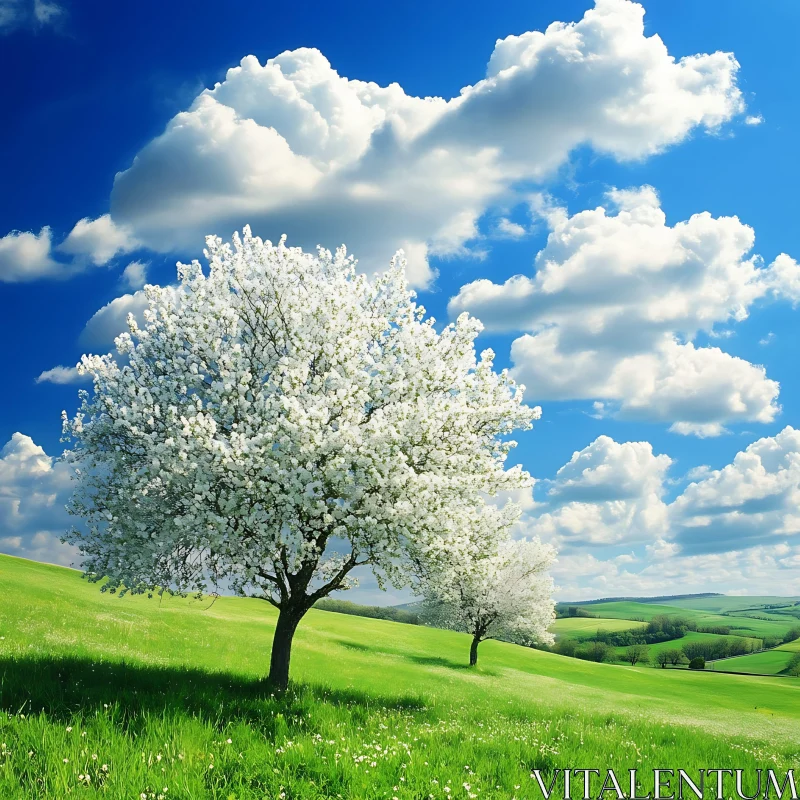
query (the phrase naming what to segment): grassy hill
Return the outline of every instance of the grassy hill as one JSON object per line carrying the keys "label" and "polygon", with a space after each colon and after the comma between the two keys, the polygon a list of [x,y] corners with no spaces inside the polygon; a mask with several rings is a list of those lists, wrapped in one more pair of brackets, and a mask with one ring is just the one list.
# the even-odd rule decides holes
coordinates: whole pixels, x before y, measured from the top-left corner
{"label": "grassy hill", "polygon": [[[104,595],[73,571],[0,556],[0,798],[144,798],[245,800],[271,798],[531,797],[531,770],[571,766],[626,769],[732,767],[785,769],[797,762],[800,737],[800,680],[697,673],[596,664],[498,642],[482,644],[479,669],[467,669],[468,637],[453,632],[312,610],[299,628],[292,666],[293,688],[284,696],[275,696],[265,681],[275,614],[265,602],[242,599],[153,599]],[[652,775],[644,773],[643,791],[652,790]]]}
{"label": "grassy hill", "polygon": [[[660,651],[676,649],[680,650],[685,645],[696,642],[709,642],[721,639],[740,639],[744,637],[729,636],[689,631],[684,636],[679,639],[656,643],[648,645],[648,654],[651,660],[651,664],[655,666],[655,662],[656,656]],[[615,647],[614,652],[620,662],[626,649],[625,647]],[[759,647],[761,640],[754,640],[748,639],[752,647]]]}
{"label": "grassy hill", "polygon": [[800,597],[758,596],[736,596],[716,595],[711,597],[680,599],[670,601],[669,605],[677,607],[711,612],[720,614],[729,612],[747,610],[764,606],[783,605],[800,601]]}
{"label": "grassy hill", "polygon": [[761,652],[719,660],[713,662],[713,669],[761,675],[777,675],[786,669],[794,653],[790,651],[779,649],[774,649]]}
{"label": "grassy hill", "polygon": [[555,634],[556,638],[573,638],[579,641],[592,638],[599,630],[613,632],[628,630],[644,627],[645,623],[632,621],[625,619],[572,617],[557,619],[550,628],[551,632]]}
{"label": "grassy hill", "polygon": [[[601,617],[607,618],[648,621],[659,615],[680,616],[690,619],[702,627],[731,627],[731,634],[752,638],[781,637],[790,629],[798,626],[798,619],[788,615],[775,615],[775,618],[763,619],[752,616],[736,615],[726,615],[703,610],[677,606],[629,601],[617,601],[605,603],[597,603],[585,606],[586,610]],[[715,598],[716,604],[720,605],[719,598]],[[768,616],[764,613],[756,616]]]}

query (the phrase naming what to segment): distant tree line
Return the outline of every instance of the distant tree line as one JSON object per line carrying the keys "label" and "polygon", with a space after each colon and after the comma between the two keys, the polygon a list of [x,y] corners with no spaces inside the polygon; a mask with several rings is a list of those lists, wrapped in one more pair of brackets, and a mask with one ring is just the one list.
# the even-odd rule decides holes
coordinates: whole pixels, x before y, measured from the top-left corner
{"label": "distant tree line", "polygon": [[645,627],[621,631],[610,631],[598,630],[595,637],[597,641],[601,641],[612,647],[628,647],[636,645],[642,645],[653,644],[682,638],[689,631],[696,631],[698,626],[692,621],[678,616],[657,615],[650,620]]}
{"label": "distant tree line", "polygon": [[688,642],[682,646],[683,653],[690,661],[698,658],[702,658],[707,661],[747,654],[761,649],[761,642],[757,640],[732,637],[728,638],[711,639]]}
{"label": "distant tree line", "polygon": [[783,672],[784,674],[792,676],[800,676],[800,652],[793,655],[789,663]]}
{"label": "distant tree line", "polygon": [[590,612],[579,606],[557,606],[555,610],[557,618],[581,617],[582,618],[597,618],[598,614]]}
{"label": "distant tree line", "polygon": [[789,630],[782,638],[774,637],[769,637],[762,640],[758,640],[733,637],[725,639],[719,639],[689,642],[684,645],[682,649],[687,658],[692,659],[699,657],[703,657],[706,661],[742,655],[763,649],[771,649],[785,643],[800,639],[800,627],[796,627]]}
{"label": "distant tree line", "polygon": [[420,624],[420,615],[415,612],[393,607],[386,607],[362,605],[349,601],[329,598],[325,598],[316,602],[314,608],[320,610],[405,623],[415,625]]}
{"label": "distant tree line", "polygon": [[[679,666],[693,663],[695,669],[703,669],[706,661],[747,654],[763,649],[768,649],[800,639],[800,627],[794,627],[782,637],[759,639],[731,636],[732,627],[724,625],[698,626],[693,620],[678,616],[657,615],[641,628],[622,631],[606,631],[599,629],[590,640],[581,641],[571,638],[561,638],[552,648],[542,647],[562,655],[598,662],[621,660],[634,665],[652,663],[662,668]],[[714,634],[720,638],[686,642],[683,646],[659,650],[652,659],[647,645],[682,639],[689,631]],[[557,609],[559,617],[595,617],[580,606],[562,606]],[[784,674],[800,675],[800,652],[797,657],[792,659]],[[627,648],[620,654],[613,648]]]}
{"label": "distant tree line", "polygon": [[675,648],[663,649],[656,654],[655,662],[660,668],[665,668],[669,665],[676,666],[686,663],[687,659],[682,650]]}
{"label": "distant tree line", "polygon": [[635,644],[626,648],[621,657],[622,661],[629,663],[634,666],[638,663],[646,664],[650,662],[649,650],[646,644]]}
{"label": "distant tree line", "polygon": [[696,599],[718,597],[722,597],[722,593],[708,592],[704,593],[700,593],[673,595],[655,596],[623,596],[602,598],[586,601],[562,601],[559,606],[578,605],[582,606],[614,602],[635,602],[655,604],[664,604],[670,601]]}
{"label": "distant tree line", "polygon": [[567,638],[557,641],[552,650],[561,655],[578,658],[591,661],[600,662],[612,660],[613,654],[613,649],[604,642],[596,640],[581,642],[574,639]]}
{"label": "distant tree line", "polygon": [[643,627],[625,631],[606,631],[599,629],[591,640],[583,642],[567,638],[559,640],[552,650],[562,655],[599,662],[612,661],[615,657],[614,647],[626,647],[621,659],[633,665],[650,661],[647,645],[678,639],[683,637],[687,631],[697,629],[696,625],[690,620],[678,616],[656,615]]}

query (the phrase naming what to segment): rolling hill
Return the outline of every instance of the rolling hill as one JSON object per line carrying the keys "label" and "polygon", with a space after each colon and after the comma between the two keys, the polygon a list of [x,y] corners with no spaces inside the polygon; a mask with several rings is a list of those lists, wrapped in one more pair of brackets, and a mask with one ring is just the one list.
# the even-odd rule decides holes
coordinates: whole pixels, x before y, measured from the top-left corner
{"label": "rolling hill", "polygon": [[[687,607],[631,601],[616,601],[605,603],[596,603],[584,606],[585,610],[600,617],[606,618],[649,621],[658,615],[679,616],[690,619],[700,627],[728,627],[733,635],[752,638],[781,637],[792,628],[800,625],[800,620],[790,615],[774,615],[770,618],[762,618],[767,613],[754,611],[754,616],[746,616],[741,612],[734,614],[725,614]],[[715,598],[716,605],[720,605],[719,598]],[[735,598],[739,603],[742,598]]]}
{"label": "rolling hill", "polygon": [[512,797],[531,785],[532,770],[571,766],[631,768],[733,766],[747,770],[794,765],[800,733],[800,681],[596,664],[499,642],[482,644],[478,669],[467,669],[468,636],[448,631],[312,610],[299,628],[292,666],[293,688],[285,695],[276,695],[264,681],[276,613],[266,603],[252,599],[121,598],[104,594],[71,570],[0,556],[0,772],[0,797],[96,797],[100,785],[103,798],[211,798],[436,797]]}
{"label": "rolling hill", "polygon": [[791,603],[800,602],[800,597],[760,596],[737,596],[715,595],[708,597],[681,598],[669,601],[669,605],[677,607],[722,614],[728,612],[745,611],[765,606],[784,605]]}
{"label": "rolling hill", "polygon": [[715,661],[709,666],[715,670],[723,670],[747,674],[764,675],[778,675],[787,668],[794,653],[779,648]]}
{"label": "rolling hill", "polygon": [[625,619],[609,618],[593,618],[576,617],[557,619],[549,629],[558,638],[566,637],[573,638],[579,641],[592,638],[599,630],[613,632],[628,630],[644,627],[645,623]]}

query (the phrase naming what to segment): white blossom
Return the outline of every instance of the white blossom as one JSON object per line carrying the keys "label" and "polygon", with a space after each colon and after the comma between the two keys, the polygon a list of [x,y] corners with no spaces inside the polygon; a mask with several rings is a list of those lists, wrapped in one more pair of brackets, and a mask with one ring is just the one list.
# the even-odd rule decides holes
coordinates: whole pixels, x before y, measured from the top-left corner
{"label": "white blossom", "polygon": [[205,271],[197,261],[179,267],[180,289],[145,286],[148,303],[141,329],[130,316],[129,331],[116,339],[119,362],[112,356],[83,356],[80,368],[93,376],[93,392],[81,391],[81,407],[72,420],[63,414],[65,436],[75,443],[64,457],[76,466],[77,487],[69,509],[86,521],[64,537],[82,550],[86,572],[111,592],[205,591],[223,580],[240,593],[262,597],[280,609],[291,630],[316,600],[348,585],[348,575],[357,565],[370,565],[380,582],[408,583],[407,563],[456,557],[468,560],[480,547],[476,540],[500,512],[483,498],[531,483],[521,467],[506,467],[513,429],[528,429],[541,412],[522,403],[522,390],[505,371],[495,373],[490,349],[476,357],[474,343],[482,324],[465,314],[438,332],[405,283],[402,254],[374,281],[359,273],[344,248],[313,254],[253,237],[247,228],[229,244],[208,236]]}
{"label": "white blossom", "polygon": [[467,561],[448,559],[441,568],[428,573],[422,583],[425,594],[424,617],[428,623],[469,633],[473,636],[470,665],[477,663],[477,649],[481,641],[492,638],[515,642],[520,644],[553,643],[553,636],[548,630],[554,620],[553,582],[548,571],[555,559],[555,549],[536,538],[528,540],[501,540],[493,553]]}

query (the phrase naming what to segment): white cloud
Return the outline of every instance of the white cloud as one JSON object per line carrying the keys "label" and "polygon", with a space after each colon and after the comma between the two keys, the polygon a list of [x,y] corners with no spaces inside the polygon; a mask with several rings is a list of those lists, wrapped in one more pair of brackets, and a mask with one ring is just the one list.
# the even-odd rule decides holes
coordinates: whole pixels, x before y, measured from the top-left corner
{"label": "white cloud", "polygon": [[[66,278],[94,266],[103,266],[116,256],[136,249],[139,245],[126,227],[116,225],[109,215],[104,215],[94,220],[86,218],[78,221],[63,242],[53,248],[51,228],[44,226],[39,233],[13,231],[0,239],[0,282],[20,282],[48,278]],[[64,254],[70,258],[58,260],[55,254]]]}
{"label": "white cloud", "polygon": [[507,218],[503,217],[499,221],[495,229],[495,235],[500,238],[517,239],[523,238],[528,232],[524,226],[518,223],[513,222]]}
{"label": "white cloud", "polygon": [[750,115],[746,116],[744,121],[746,125],[753,126],[757,126],[763,123],[764,119],[762,115],[759,114],[755,115]]}
{"label": "white cloud", "polygon": [[[697,469],[692,473],[698,477],[671,505],[664,505],[664,484],[671,461],[667,455],[655,455],[647,442],[617,443],[605,435],[573,455],[552,480],[537,484],[545,489],[542,501],[534,504],[528,492],[520,493],[527,533],[536,533],[562,548],[554,571],[560,598],[575,599],[614,595],[640,595],[708,591],[764,593],[800,594],[800,431],[788,427],[775,436],[755,441],[722,470]],[[77,551],[57,541],[73,521],[64,510],[71,488],[68,466],[54,460],[29,437],[16,432],[0,453],[0,552],[62,564],[79,561]],[[391,597],[370,593],[375,602],[391,602]]]}
{"label": "white cloud", "polygon": [[730,464],[717,471],[701,465],[685,474],[692,481],[670,505],[663,502],[670,458],[654,455],[648,442],[619,444],[603,436],[576,454],[558,472],[554,480],[540,482],[551,487],[543,501],[529,508],[524,517],[526,528],[558,546],[561,551],[554,573],[563,598],[681,593],[699,591],[743,591],[753,594],[800,593],[800,431],[787,427],[775,436],[762,438],[738,453]]}
{"label": "white cloud", "polygon": [[[93,352],[101,352],[112,348],[116,337],[121,333],[128,331],[127,318],[132,314],[140,326],[144,324],[143,312],[148,308],[148,302],[145,290],[141,289],[131,293],[126,293],[114,299],[100,309],[89,319],[79,337],[79,344],[84,347],[91,348]],[[180,297],[181,290],[180,286],[173,286],[160,287],[162,291],[176,298]]]}
{"label": "white cloud", "polygon": [[676,557],[680,551],[680,547],[675,542],[669,541],[663,538],[659,538],[650,544],[646,545],[645,550],[649,558],[656,563]]}
{"label": "white cloud", "polygon": [[686,553],[721,552],[794,539],[800,547],[800,431],[788,426],[775,436],[762,438],[737,454],[732,463],[720,470],[712,471],[700,481],[691,483],[671,506],[672,525],[675,540]]}
{"label": "white cloud", "polygon": [[449,305],[451,316],[467,310],[479,317],[490,330],[530,330],[513,343],[511,351],[515,376],[528,387],[527,395],[535,401],[573,399],[612,401],[619,417],[670,422],[674,432],[705,436],[720,435],[725,424],[740,421],[770,422],[778,412],[778,384],[767,377],[764,369],[714,347],[698,347],[691,341],[699,332],[716,333],[715,326],[742,321],[756,300],[782,298],[796,302],[800,294],[800,266],[784,254],[766,268],[752,252],[754,232],[735,217],[714,218],[706,211],[669,227],[653,187],[608,192],[609,213],[603,206],[572,215],[548,213],[552,229],[545,248],[536,255],[534,276],[514,276],[501,285],[484,279],[465,285]]}
{"label": "white cloud", "polygon": [[692,481],[704,480],[711,472],[710,466],[703,464],[689,469],[685,476],[685,480]]}
{"label": "white cloud", "polygon": [[65,15],[65,9],[56,3],[43,0],[0,0],[0,35],[6,34],[23,27],[38,28],[48,26],[55,26]]}
{"label": "white cloud", "polygon": [[693,435],[700,439],[717,437],[730,432],[720,422],[694,422],[680,421],[672,424],[669,429],[672,432],[686,436]]}
{"label": "white cloud", "polygon": [[710,338],[717,339],[728,339],[734,337],[736,332],[731,329],[726,329],[712,328],[708,333]]}
{"label": "white cloud", "polygon": [[150,263],[138,261],[132,261],[124,269],[121,280],[127,287],[135,290],[140,289],[147,283],[147,271]]}
{"label": "white cloud", "polygon": [[0,552],[63,564],[70,564],[76,558],[76,550],[59,542],[59,538],[72,523],[64,507],[71,490],[69,469],[65,464],[55,461],[29,437],[16,432],[0,451],[0,543]]}
{"label": "white cloud", "polygon": [[787,298],[794,304],[800,303],[800,266],[796,260],[787,255],[782,253],[774,261],[765,275],[765,284],[773,294]]}
{"label": "white cloud", "polygon": [[595,349],[572,351],[560,347],[561,341],[555,328],[536,335],[524,335],[513,342],[511,350],[514,377],[527,387],[526,395],[536,401],[562,399],[590,399],[598,397],[617,402],[615,411],[608,402],[603,407],[603,414],[631,420],[668,422],[673,433],[715,436],[725,431],[723,423],[750,420],[769,423],[780,410],[776,402],[779,384],[767,378],[763,368],[725,353],[718,348],[697,348],[691,342],[683,344],[665,336],[650,352],[628,355]]}
{"label": "white cloud", "polygon": [[262,64],[249,55],[212,89],[203,92],[137,155],[129,169],[116,176],[111,202],[113,219],[130,226],[146,245],[160,252],[192,247],[209,231],[225,236],[249,222],[259,235],[275,239],[283,233],[300,246],[347,244],[367,269],[384,266],[399,246],[410,254],[409,275],[416,286],[426,286],[434,278],[429,256],[480,255],[485,251],[475,244],[480,217],[494,204],[510,199],[520,181],[544,180],[563,164],[575,147],[585,145],[621,160],[642,159],[684,139],[696,128],[713,130],[744,109],[736,81],[738,65],[731,54],[718,53],[673,59],[658,36],[644,36],[642,7],[626,0],[600,0],[578,23],[555,23],[542,32],[531,32],[497,41],[485,77],[452,99],[413,97],[396,84],[385,87],[340,76],[320,52],[308,48],[284,53]]}
{"label": "white cloud", "polygon": [[655,455],[649,442],[618,443],[607,436],[601,436],[582,450],[574,453],[570,461],[559,470],[554,480],[544,483],[549,486],[546,497],[536,509],[526,515],[525,523],[530,531],[562,548],[572,549],[580,547],[648,541],[667,532],[667,507],[663,500],[665,475],[672,462],[667,455]]}
{"label": "white cloud", "polygon": [[40,383],[47,382],[60,385],[87,382],[91,380],[91,376],[84,375],[80,375],[76,366],[68,367],[60,365],[44,371],[36,378],[36,383]]}
{"label": "white cloud", "polygon": [[148,306],[147,296],[143,290],[139,290],[131,294],[129,293],[116,298],[101,308],[90,318],[80,336],[79,341],[82,346],[93,348],[97,352],[111,348],[116,337],[120,334],[128,330],[127,321],[128,315],[132,314],[141,323],[143,322],[142,313]]}
{"label": "white cloud", "polygon": [[95,266],[104,265],[117,255],[136,249],[138,244],[127,227],[119,225],[113,221],[109,215],[105,214],[94,220],[87,218],[82,219],[77,222],[65,240],[58,246],[58,250],[81,259],[85,259]]}
{"label": "white cloud", "polygon": [[43,25],[51,24],[65,13],[63,8],[54,2],[45,2],[45,0],[34,0],[34,6],[33,10],[36,21]]}
{"label": "white cloud", "polygon": [[23,3],[19,0],[0,0],[0,33],[5,33],[15,28],[19,23],[22,17],[22,13]]}
{"label": "white cloud", "polygon": [[613,559],[598,558],[592,555],[570,555],[559,558],[553,572],[558,588],[557,597],[567,600],[592,599],[611,596],[649,596],[701,592],[715,592],[746,595],[800,595],[800,547],[783,544],[757,547],[745,550],[689,556],[676,555],[674,547],[658,542],[657,547],[648,551],[648,563],[639,571],[623,568]]}
{"label": "white cloud", "polygon": [[39,233],[13,231],[0,239],[0,281],[9,282],[21,282],[48,276],[58,276],[64,268],[51,258],[51,231],[49,227],[43,227]]}

